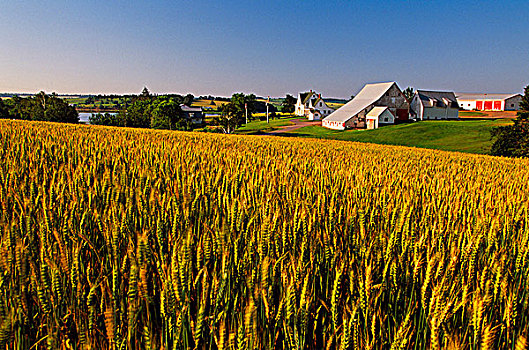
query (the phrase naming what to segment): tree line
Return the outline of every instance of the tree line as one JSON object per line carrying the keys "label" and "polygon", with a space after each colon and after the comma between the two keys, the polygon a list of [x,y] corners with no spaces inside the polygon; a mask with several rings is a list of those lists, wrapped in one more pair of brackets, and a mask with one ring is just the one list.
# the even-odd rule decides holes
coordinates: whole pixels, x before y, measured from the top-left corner
{"label": "tree line", "polygon": [[0,100],[0,118],[18,119],[27,120],[73,123],[79,123],[79,115],[75,108],[69,105],[55,94],[48,95],[42,91],[32,97],[22,98],[18,96],[14,96],[6,100]]}
{"label": "tree line", "polygon": [[[195,98],[192,94],[182,95],[173,94],[160,96],[151,94],[146,86],[139,95],[131,95],[130,104],[116,113],[93,113],[89,119],[91,124],[122,127],[148,128],[178,130],[191,130],[193,125],[182,110],[181,105],[191,106]],[[79,115],[75,108],[54,93],[50,95],[41,92],[32,97],[22,98],[17,96],[4,100],[0,100],[0,118],[75,123],[79,123]],[[267,103],[258,100],[254,94],[235,93],[226,101],[217,108],[219,115],[213,118],[212,123],[225,133],[231,133],[248,121],[254,120],[255,113],[263,113],[267,111]],[[288,94],[282,107],[283,112],[293,112],[296,100]],[[269,103],[268,110],[272,118],[276,116],[277,108]]]}
{"label": "tree line", "polygon": [[177,130],[191,130],[192,126],[191,121],[187,119],[180,105],[185,102],[190,105],[193,98],[183,97],[179,95],[169,96],[153,96],[145,87],[141,94],[133,98],[130,105],[125,109],[121,109],[117,114],[103,113],[92,114],[89,119],[91,124],[124,127],[147,128]]}

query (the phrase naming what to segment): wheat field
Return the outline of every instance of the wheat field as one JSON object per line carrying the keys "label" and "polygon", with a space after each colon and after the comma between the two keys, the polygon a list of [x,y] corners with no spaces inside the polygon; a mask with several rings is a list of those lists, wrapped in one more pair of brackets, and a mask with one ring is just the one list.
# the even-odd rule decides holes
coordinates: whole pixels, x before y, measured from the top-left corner
{"label": "wheat field", "polygon": [[123,349],[473,349],[526,349],[529,314],[529,161],[419,149],[324,140],[218,135],[0,120],[0,348]]}

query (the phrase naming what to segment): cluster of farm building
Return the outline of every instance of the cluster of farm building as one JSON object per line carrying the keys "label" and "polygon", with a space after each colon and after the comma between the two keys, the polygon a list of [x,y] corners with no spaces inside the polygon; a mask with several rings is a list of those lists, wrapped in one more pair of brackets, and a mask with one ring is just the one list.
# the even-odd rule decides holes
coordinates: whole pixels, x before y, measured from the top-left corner
{"label": "cluster of farm building", "polygon": [[459,110],[498,111],[518,110],[522,98],[521,94],[478,94],[456,93],[448,91],[438,91],[416,90],[410,102],[406,97],[395,81],[386,83],[366,84],[360,92],[351,100],[337,110],[331,109],[320,95],[313,91],[298,94],[295,112],[296,116],[302,116],[314,121],[321,120],[322,126],[330,129],[343,130],[353,128],[361,128],[374,129],[380,126],[416,120],[436,120],[459,119]]}

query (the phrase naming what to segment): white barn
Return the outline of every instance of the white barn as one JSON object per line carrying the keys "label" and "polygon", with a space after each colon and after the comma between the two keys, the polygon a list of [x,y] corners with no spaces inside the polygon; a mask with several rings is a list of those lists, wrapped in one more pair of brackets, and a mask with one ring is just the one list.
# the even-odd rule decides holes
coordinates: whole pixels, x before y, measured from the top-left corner
{"label": "white barn", "polygon": [[459,106],[455,94],[452,92],[417,90],[410,104],[410,108],[416,119],[420,120],[459,119]]}
{"label": "white barn", "polygon": [[456,96],[460,108],[467,110],[505,111],[515,111],[520,109],[520,105],[522,98],[522,94],[488,94],[484,93],[480,94],[468,93],[457,93]]}
{"label": "white barn", "polygon": [[322,98],[321,95],[311,90],[311,91],[303,93],[299,93],[297,101],[295,108],[295,115],[305,117],[309,120],[320,120],[325,117],[331,114],[335,110],[328,106]]}
{"label": "white barn", "polygon": [[368,128],[367,114],[376,107],[386,107],[394,117],[392,122],[409,120],[409,103],[398,86],[395,82],[387,82],[385,83],[367,84],[353,99],[327,117],[323,119],[322,126],[330,129],[343,130],[350,128]]}
{"label": "white barn", "polygon": [[394,124],[394,120],[395,120],[394,116],[391,112],[388,107],[374,107],[366,116],[367,129],[377,129],[381,125],[385,125]]}

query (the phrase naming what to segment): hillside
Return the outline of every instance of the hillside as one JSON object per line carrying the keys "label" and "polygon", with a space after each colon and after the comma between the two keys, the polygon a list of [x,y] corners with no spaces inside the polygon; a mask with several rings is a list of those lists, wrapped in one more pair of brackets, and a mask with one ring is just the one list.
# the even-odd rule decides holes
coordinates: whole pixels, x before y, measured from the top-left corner
{"label": "hillside", "polygon": [[75,348],[227,348],[229,343],[247,349],[301,348],[306,349],[347,348],[353,343],[363,349],[397,348],[476,348],[483,336],[496,348],[511,348],[526,334],[529,321],[529,243],[529,161],[413,148],[327,140],[258,136],[222,135],[0,120],[0,207],[1,347],[6,348],[60,348],[63,343]]}
{"label": "hillside", "polygon": [[308,126],[290,132],[284,136],[291,136],[321,138],[382,144],[399,145],[424,148],[482,154],[487,154],[490,150],[492,143],[490,131],[494,128],[512,123],[508,118],[498,120],[472,120],[450,121],[424,121],[408,124],[392,125],[373,130],[355,130],[339,131],[331,130],[318,126]]}

